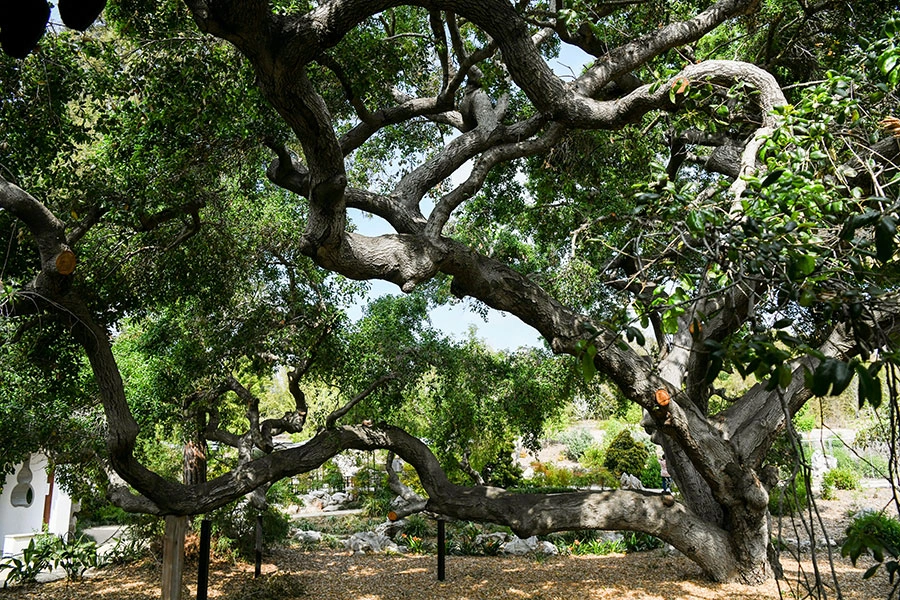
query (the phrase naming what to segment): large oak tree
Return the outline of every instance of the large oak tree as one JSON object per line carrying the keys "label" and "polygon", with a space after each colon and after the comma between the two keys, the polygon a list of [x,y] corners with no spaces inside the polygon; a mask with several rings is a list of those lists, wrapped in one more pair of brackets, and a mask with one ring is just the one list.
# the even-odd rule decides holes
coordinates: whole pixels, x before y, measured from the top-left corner
{"label": "large oak tree", "polygon": [[[197,95],[169,113],[153,106],[178,90],[177,75],[148,58],[115,98],[117,103],[56,106],[61,131],[44,131],[44,143],[61,134],[74,163],[52,162],[45,168],[70,172],[65,195],[47,187],[27,159],[3,171],[0,198],[5,230],[26,229],[41,262],[28,266],[25,238],[13,245],[20,272],[34,271],[6,293],[0,306],[14,342],[36,326],[34,316],[54,315],[59,333],[80,345],[88,359],[106,415],[108,461],[133,491],[113,490],[118,502],[131,509],[163,514],[201,514],[276,479],[312,469],[343,449],[389,448],[414,465],[428,494],[428,509],[448,516],[506,524],[522,535],[586,528],[638,530],[661,537],[695,561],[712,579],[760,583],[773,575],[767,503],[776,475],[764,460],[774,440],[813,393],[839,391],[857,373],[865,399],[878,400],[871,353],[889,346],[895,327],[892,287],[898,142],[875,126],[895,100],[884,82],[861,102],[853,87],[867,82],[826,75],[829,57],[853,53],[896,84],[886,45],[863,48],[851,32],[891,3],[876,2],[861,16],[848,6],[768,3],[764,14],[755,1],[606,3],[475,1],[269,3],[258,0],[185,1],[199,31],[234,45],[244,62],[214,45],[178,38]],[[134,455],[138,431],[111,348],[110,327],[142,305],[142,277],[126,272],[127,293],[72,270],[72,260],[107,259],[103,224],[124,235],[163,235],[152,247],[196,267],[184,244],[206,225],[201,216],[217,203],[256,193],[252,172],[262,175],[261,150],[272,154],[267,179],[305,210],[295,247],[321,267],[353,279],[383,279],[408,292],[436,280],[445,292],[511,313],[540,332],[553,352],[579,357],[586,375],[598,371],[646,411],[645,424],[664,447],[684,498],[674,504],[665,496],[627,490],[520,496],[497,488],[451,484],[426,444],[391,424],[339,426],[336,418],[301,448],[269,452],[209,481],[179,484],[150,471]],[[117,2],[106,13],[121,35],[167,38],[184,7],[168,5],[147,14],[138,2]],[[547,65],[561,45],[577,47],[594,58],[590,66],[564,80]],[[739,397],[717,402],[716,373],[728,367],[761,379]],[[394,233],[364,236],[349,227],[350,208],[382,218]],[[104,116],[110,110],[134,111],[132,138],[121,138]],[[217,268],[232,268],[227,247],[220,262],[207,258],[197,270],[215,289]],[[790,106],[781,85],[810,76],[824,81],[818,89],[794,88]],[[214,78],[204,82],[202,68],[218,60]],[[232,126],[249,120],[233,108],[253,111],[249,130]],[[134,50],[138,59],[153,56],[150,43]],[[646,162],[664,161],[655,179]],[[103,164],[102,176],[83,167]],[[83,139],[66,132],[83,126]]]}

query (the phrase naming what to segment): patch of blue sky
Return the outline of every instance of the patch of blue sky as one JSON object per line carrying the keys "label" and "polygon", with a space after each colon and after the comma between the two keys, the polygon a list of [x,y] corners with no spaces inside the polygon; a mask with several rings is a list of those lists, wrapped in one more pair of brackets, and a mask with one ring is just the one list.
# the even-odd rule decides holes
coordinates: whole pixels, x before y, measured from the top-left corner
{"label": "patch of blue sky", "polygon": [[[468,300],[436,307],[430,311],[431,324],[444,333],[459,339],[464,339],[472,335],[485,341],[489,347],[499,350],[514,351],[522,347],[541,347],[543,343],[537,331],[514,316],[505,312],[488,308],[485,316],[481,315]],[[571,81],[580,75],[585,65],[593,58],[576,48],[564,45],[558,58],[551,60],[549,65],[561,79]],[[349,216],[361,235],[375,236],[394,232],[388,223],[379,217],[368,215],[356,210],[349,210]],[[384,295],[402,293],[397,285],[383,281],[373,281],[368,298],[350,308],[349,315],[354,320],[361,317],[364,303]],[[471,168],[471,163],[465,163],[451,178],[454,186],[464,181]],[[423,210],[429,210],[432,206],[423,206]]]}

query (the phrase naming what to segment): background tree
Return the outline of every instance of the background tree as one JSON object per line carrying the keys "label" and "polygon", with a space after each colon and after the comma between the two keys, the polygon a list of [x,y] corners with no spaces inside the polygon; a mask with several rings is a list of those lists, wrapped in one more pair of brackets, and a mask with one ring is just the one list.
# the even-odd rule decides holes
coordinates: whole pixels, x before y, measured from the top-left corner
{"label": "background tree", "polygon": [[[14,327],[50,316],[82,346],[98,387],[108,426],[107,457],[115,471],[141,495],[113,488],[118,502],[132,509],[170,515],[204,512],[281,477],[309,470],[346,448],[393,450],[414,465],[428,494],[428,510],[473,520],[504,523],[521,535],[582,528],[637,529],[669,541],[716,579],[759,583],[772,575],[766,505],[775,473],[765,464],[767,450],[782,429],[813,394],[838,393],[858,376],[863,400],[880,401],[877,372],[891,348],[896,313],[891,286],[896,234],[896,139],[885,106],[895,106],[896,48],[890,26],[875,45],[853,39],[848,32],[867,23],[852,20],[852,13],[809,8],[805,3],[771,3],[772,12],[757,14],[758,1],[722,0],[711,3],[424,2],[412,5],[341,0],[316,5],[256,1],[187,1],[186,6],[200,30],[234,45],[244,59],[212,39],[181,36],[185,7],[169,4],[147,11],[140,1],[113,3],[106,12],[116,43],[98,46],[113,53],[129,43],[142,50],[127,56],[143,68],[98,79],[95,98],[82,117],[75,93],[53,97],[49,113],[65,125],[54,149],[39,155],[44,166],[78,158],[59,183],[20,157],[5,171],[0,205],[11,229],[27,230],[22,242],[34,240],[40,268],[27,264],[33,255],[11,241],[16,270],[1,310]],[[159,477],[136,458],[139,427],[130,411],[107,331],[128,314],[178,296],[216,298],[219,288],[243,279],[232,246],[198,243],[204,213],[269,190],[261,175],[264,144],[275,159],[265,171],[304,228],[295,248],[326,269],[354,279],[386,279],[408,293],[432,280],[446,293],[513,313],[542,334],[553,352],[578,358],[586,375],[599,371],[646,412],[684,496],[683,503],[636,491],[518,495],[483,486],[453,484],[423,442],[391,425],[338,426],[336,412],[303,447],[252,457],[238,469],[188,486]],[[773,47],[800,49],[815,15],[830,24],[851,15],[847,37],[838,42],[859,56],[849,63],[869,67],[839,78],[822,61],[822,83],[787,80],[808,71],[780,62],[778,53],[734,50],[735,40],[749,40],[741,48],[758,49],[763,33]],[[722,368],[755,373],[761,380],[726,408],[710,414],[711,399]],[[596,57],[574,80],[564,83],[545,62],[564,43]],[[352,232],[346,211],[351,207],[383,218],[396,232],[373,237]],[[777,78],[749,61],[765,55],[784,84],[793,86],[790,105]],[[120,268],[95,271],[90,260],[71,273],[74,254]],[[523,168],[532,196],[524,195],[516,170]],[[804,27],[782,26],[779,20],[796,14]],[[151,49],[179,44],[178,53],[154,54]],[[141,254],[154,258],[148,266],[127,260]],[[117,231],[127,244],[105,245]],[[72,214],[77,223],[67,227],[59,216]],[[40,94],[40,78],[24,79]],[[386,391],[381,408],[396,407]],[[643,170],[657,156],[660,166]]]}

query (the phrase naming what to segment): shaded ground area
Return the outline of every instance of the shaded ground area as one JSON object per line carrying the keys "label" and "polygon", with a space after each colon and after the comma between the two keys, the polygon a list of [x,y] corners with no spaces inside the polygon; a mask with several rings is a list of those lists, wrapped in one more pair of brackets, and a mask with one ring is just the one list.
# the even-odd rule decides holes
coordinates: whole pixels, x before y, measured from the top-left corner
{"label": "shaded ground area", "polygon": [[[336,550],[304,551],[294,548],[285,548],[266,555],[262,579],[253,580],[253,565],[220,561],[214,563],[210,576],[209,598],[223,600],[254,599],[285,599],[382,600],[405,599],[487,600],[512,599],[553,600],[634,599],[779,599],[779,586],[774,580],[761,587],[711,583],[704,578],[698,567],[684,557],[659,550],[624,555],[592,556],[563,556],[539,559],[527,557],[447,557],[445,582],[436,580],[436,557],[432,555],[358,555]],[[161,566],[151,558],[135,565],[100,570],[83,582],[69,583],[62,581],[0,590],[0,600],[158,600]],[[870,489],[840,493],[836,501],[819,501],[820,514],[832,537],[840,540],[852,514],[863,508],[882,509],[890,499],[889,489]],[[862,557],[857,567],[840,558],[838,548],[831,549],[843,597],[850,599],[886,598],[890,585],[883,569],[871,580],[862,581],[862,574],[873,562]],[[800,563],[784,553],[781,558],[787,580],[780,582],[785,597],[806,597],[806,593],[792,593],[805,578],[814,579],[809,551],[801,553]],[[187,565],[185,598],[196,598],[196,562]],[[817,551],[821,570],[828,574],[828,549],[821,545]],[[785,522],[784,538],[794,536]]]}
{"label": "shaded ground area", "polygon": [[[505,598],[543,600],[582,599],[778,599],[778,589],[774,581],[762,587],[709,583],[694,564],[684,558],[666,556],[658,551],[625,555],[556,557],[539,561],[520,557],[448,557],[446,581],[437,582],[435,556],[391,556],[357,555],[336,551],[305,552],[289,550],[272,555],[264,566],[261,580],[253,581],[253,565],[220,562],[213,565],[209,597],[222,599],[253,598],[327,598],[337,600],[440,599],[472,600]],[[139,565],[105,570],[84,582],[69,584],[61,581],[0,591],[2,600],[46,600],[53,599],[156,600],[159,596],[159,567],[150,560]],[[845,599],[885,598],[889,585],[884,573],[863,582],[863,568],[855,568],[843,560],[835,565]],[[187,599],[195,597],[196,566],[188,571]],[[796,585],[796,567],[788,568],[791,587]],[[810,563],[803,566],[807,573],[812,572]]]}

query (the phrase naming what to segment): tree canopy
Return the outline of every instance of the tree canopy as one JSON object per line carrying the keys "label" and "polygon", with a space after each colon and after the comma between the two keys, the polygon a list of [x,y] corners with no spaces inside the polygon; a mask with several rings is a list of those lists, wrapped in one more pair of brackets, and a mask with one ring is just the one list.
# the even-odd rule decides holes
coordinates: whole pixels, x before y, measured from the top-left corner
{"label": "tree canopy", "polygon": [[[661,537],[686,554],[716,580],[764,581],[777,570],[767,524],[767,499],[777,477],[765,454],[811,396],[841,392],[856,377],[863,402],[881,403],[880,370],[895,364],[898,122],[898,6],[884,1],[811,4],[803,1],[621,2],[466,0],[416,2],[205,0],[157,3],[110,2],[101,21],[84,35],[59,30],[23,61],[2,61],[0,225],[7,243],[1,299],[3,407],[56,411],[31,400],[23,388],[84,405],[99,397],[107,426],[105,460],[126,485],[112,484],[109,492],[123,507],[159,514],[200,514],[281,477],[309,470],[348,448],[393,450],[416,467],[435,513],[507,524],[522,535],[577,528],[633,529]],[[531,496],[451,481],[432,451],[416,437],[415,406],[432,406],[432,431],[467,433],[513,423],[517,433],[534,433],[565,391],[565,370],[537,350],[500,363],[479,349],[454,346],[422,325],[422,290],[437,299],[465,298],[514,315],[539,332],[553,353],[574,357],[586,378],[599,373],[639,406],[685,497],[679,502],[633,490]],[[166,480],[139,460],[140,412],[153,403],[134,400],[109,338],[135,334],[135,343],[169,375],[146,388],[195,405],[197,444],[211,438],[244,448],[240,466],[209,479]],[[290,368],[294,385],[315,365],[348,390],[344,403],[302,447],[276,451],[270,434],[304,428],[308,407],[299,385],[291,387],[295,404],[282,417],[259,420],[258,400],[233,374],[260,372],[277,364]],[[335,303],[367,279],[387,280],[412,297],[373,304],[359,328],[345,327]],[[244,433],[226,432],[216,400],[233,392],[249,407]],[[350,208],[384,219],[394,232],[373,237],[357,233],[347,215]],[[548,62],[572,46],[593,58],[581,71],[560,77]],[[729,397],[715,384],[722,371],[756,375],[758,382],[738,398]],[[379,416],[356,426],[337,423],[368,414]]]}

